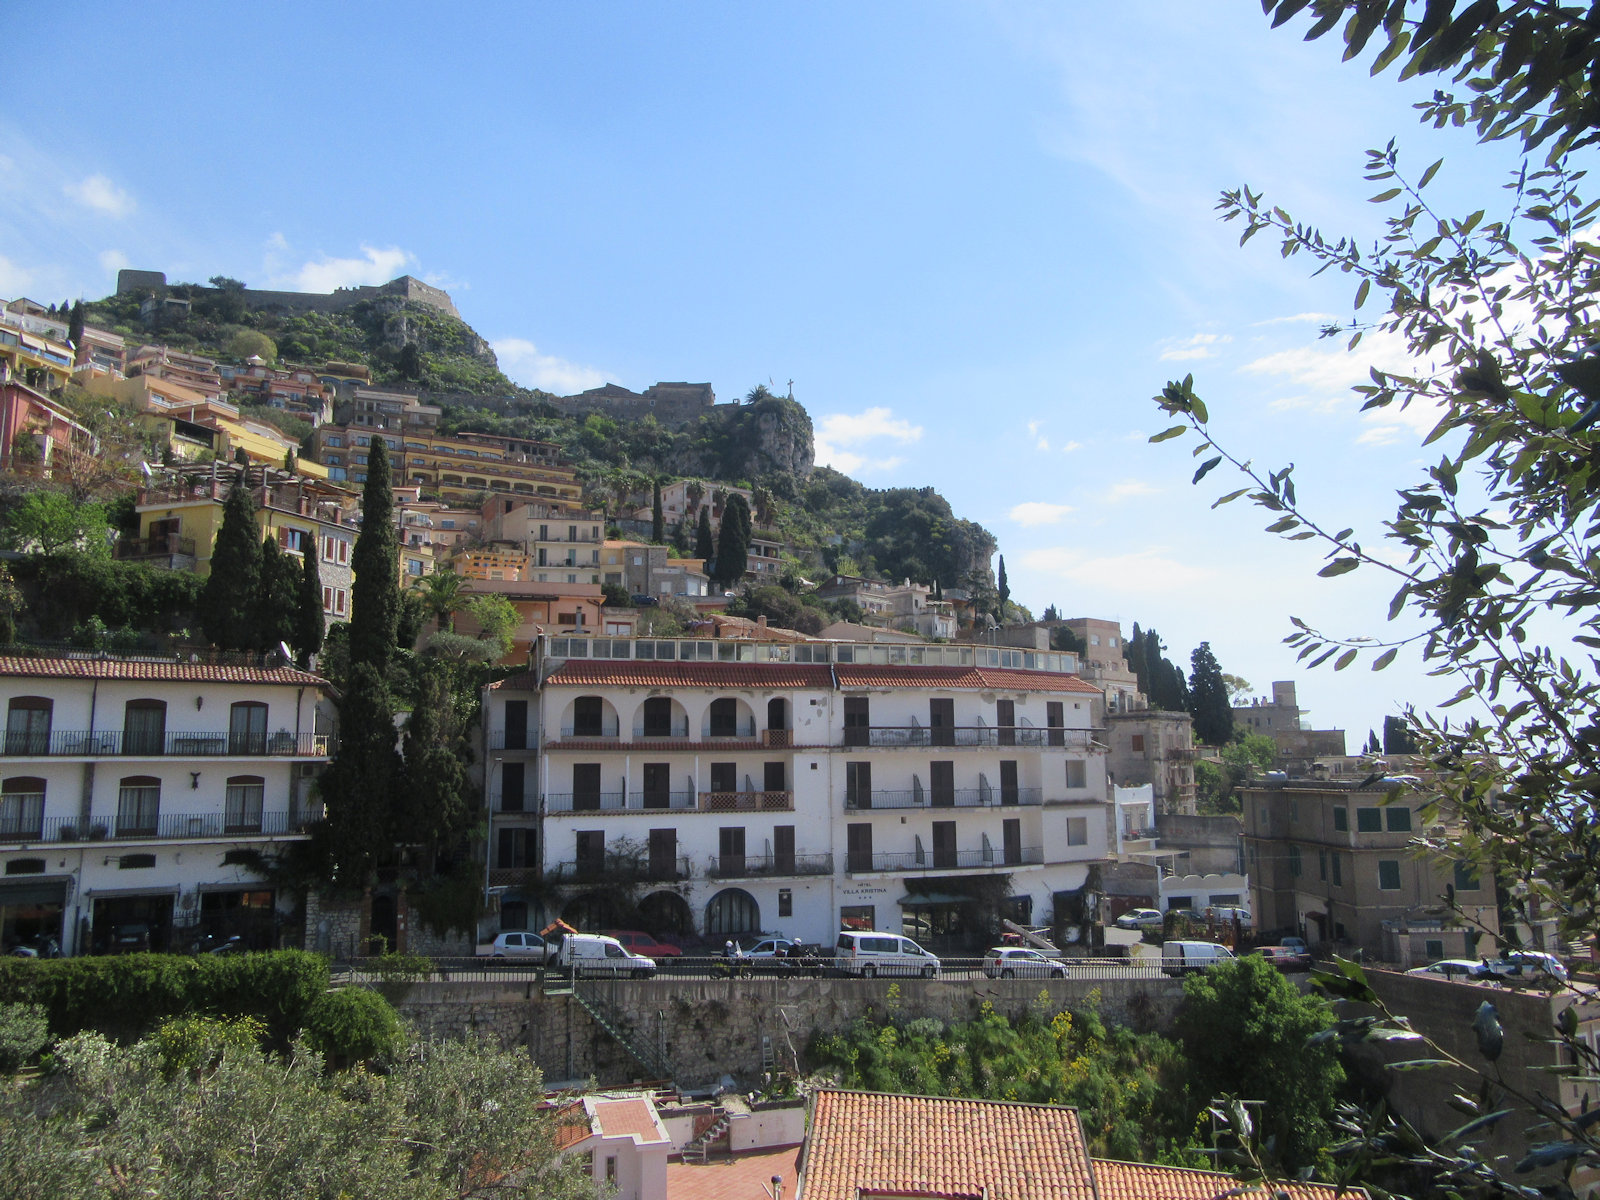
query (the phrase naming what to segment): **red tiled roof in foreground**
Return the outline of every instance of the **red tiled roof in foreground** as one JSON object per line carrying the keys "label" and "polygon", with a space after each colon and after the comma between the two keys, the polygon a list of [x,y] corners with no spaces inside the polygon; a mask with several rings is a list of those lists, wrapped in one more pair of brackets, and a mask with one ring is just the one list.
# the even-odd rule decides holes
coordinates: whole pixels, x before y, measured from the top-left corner
{"label": "red tiled roof in foreground", "polygon": [[[1051,672],[969,667],[918,666],[880,666],[777,663],[697,663],[614,660],[568,660],[546,680],[551,685],[589,685],[779,689],[798,688],[833,690],[835,677],[840,688],[882,688],[913,687],[926,689],[1080,693],[1091,697],[1101,691],[1077,676]],[[502,686],[517,686],[508,681]]]}
{"label": "red tiled roof in foreground", "polygon": [[1064,1107],[1004,1102],[823,1090],[816,1093],[799,1200],[856,1200],[858,1191],[943,1196],[985,1195],[990,1200],[1097,1200],[1077,1110]]}
{"label": "red tiled roof in foreground", "polygon": [[641,1143],[658,1143],[671,1141],[657,1119],[653,1105],[645,1098],[594,1101],[592,1125],[596,1132],[607,1137],[634,1136]]}
{"label": "red tiled roof in foreground", "polygon": [[1275,1200],[1278,1196],[1291,1200],[1333,1200],[1337,1197],[1354,1197],[1361,1200],[1368,1195],[1363,1189],[1353,1188],[1341,1192],[1334,1185],[1283,1181],[1267,1183],[1243,1184],[1225,1173],[1095,1159],[1093,1165],[1099,1200],[1218,1200],[1225,1196],[1232,1200]]}
{"label": "red tiled roof in foreground", "polygon": [[761,1200],[772,1176],[783,1179],[783,1199],[790,1200],[794,1197],[798,1170],[799,1147],[790,1146],[779,1149],[744,1153],[730,1159],[716,1152],[705,1165],[670,1159],[667,1166],[667,1200]]}
{"label": "red tiled roof in foreground", "polygon": [[0,655],[0,677],[63,678],[166,682],[202,682],[328,686],[321,677],[289,667],[269,668],[177,662],[155,662],[92,658],[38,658]]}

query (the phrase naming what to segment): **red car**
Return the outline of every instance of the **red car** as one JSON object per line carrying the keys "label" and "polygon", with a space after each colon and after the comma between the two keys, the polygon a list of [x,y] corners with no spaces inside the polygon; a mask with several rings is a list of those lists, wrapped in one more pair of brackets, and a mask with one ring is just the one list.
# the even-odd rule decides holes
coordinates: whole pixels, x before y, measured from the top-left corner
{"label": "red car", "polygon": [[1263,957],[1281,971],[1285,972],[1310,970],[1311,959],[1309,954],[1286,946],[1274,945],[1257,947],[1253,952]]}
{"label": "red car", "polygon": [[645,932],[633,930],[603,930],[602,934],[616,939],[625,948],[635,954],[658,960],[663,958],[681,956],[683,952],[677,945],[657,940]]}

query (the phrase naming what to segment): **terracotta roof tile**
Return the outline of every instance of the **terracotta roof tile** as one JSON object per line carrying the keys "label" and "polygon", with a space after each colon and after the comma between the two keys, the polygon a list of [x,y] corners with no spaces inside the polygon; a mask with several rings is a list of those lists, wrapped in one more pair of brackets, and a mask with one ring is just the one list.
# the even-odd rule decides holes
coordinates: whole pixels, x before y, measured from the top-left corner
{"label": "terracotta roof tile", "polygon": [[490,684],[490,690],[537,691],[539,682],[537,672],[525,671]]}
{"label": "terracotta roof tile", "polygon": [[877,1192],[943,1196],[987,1195],[988,1200],[1095,1200],[1094,1185],[1077,1110],[1057,1106],[827,1090],[817,1092],[799,1200],[855,1200],[858,1187]]}
{"label": "terracotta roof tile", "polygon": [[653,1105],[643,1098],[634,1099],[595,1101],[593,1105],[593,1125],[597,1133],[607,1137],[634,1136],[642,1143],[658,1143],[671,1141],[657,1119]]}
{"label": "terracotta roof tile", "polygon": [[279,684],[314,686],[327,686],[327,682],[319,676],[288,667],[264,668],[177,662],[153,662],[90,658],[37,658],[0,655],[0,677],[65,678],[148,681]]}
{"label": "terracotta roof tile", "polygon": [[575,684],[579,685],[604,684],[659,687],[684,686],[832,689],[832,677],[827,665],[775,663],[695,663],[601,660],[569,660],[546,679],[549,685]]}
{"label": "terracotta roof tile", "polygon": [[1283,1181],[1244,1185],[1226,1173],[1095,1159],[1093,1167],[1100,1200],[1218,1200],[1225,1196],[1242,1200],[1273,1200],[1280,1196],[1290,1200],[1334,1200],[1338,1196],[1364,1198],[1368,1194],[1358,1187],[1341,1192],[1334,1185]]}

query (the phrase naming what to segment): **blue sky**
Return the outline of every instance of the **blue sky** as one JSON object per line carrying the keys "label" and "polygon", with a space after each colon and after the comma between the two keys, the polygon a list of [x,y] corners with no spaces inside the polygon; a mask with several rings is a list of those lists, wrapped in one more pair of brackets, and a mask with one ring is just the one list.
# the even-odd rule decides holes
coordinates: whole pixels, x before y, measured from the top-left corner
{"label": "blue sky", "polygon": [[1379,340],[1352,355],[1316,338],[1317,314],[1348,315],[1351,289],[1259,238],[1244,249],[1212,212],[1218,191],[1247,182],[1307,222],[1370,239],[1380,228],[1361,171],[1365,150],[1395,137],[1414,169],[1448,158],[1432,190],[1446,211],[1467,213],[1497,196],[1509,157],[1418,126],[1409,106],[1425,91],[1338,61],[1339,46],[1269,29],[1255,0],[1110,4],[922,3],[421,5],[78,5],[73,23],[94,36],[68,45],[48,22],[8,30],[7,100],[0,112],[0,293],[49,301],[108,293],[120,265],[314,291],[411,273],[445,286],[515,379],[561,392],[612,381],[710,380],[724,399],[768,381],[805,403],[817,425],[820,456],[875,487],[932,485],[998,536],[1018,601],[1157,627],[1181,662],[1201,639],[1260,691],[1292,677],[1318,725],[1344,725],[1355,743],[1407,699],[1426,704],[1453,690],[1402,657],[1387,672],[1301,673],[1279,643],[1291,613],[1341,633],[1381,632],[1390,587],[1368,572],[1317,581],[1317,552],[1270,539],[1255,509],[1208,507],[1232,483],[1219,473],[1193,489],[1187,443],[1146,444],[1165,423],[1148,400],[1166,380],[1193,370],[1220,440],[1260,464],[1296,463],[1300,495],[1333,526],[1375,527],[1396,487],[1416,472],[1427,413],[1364,419],[1346,389],[1397,352]]}

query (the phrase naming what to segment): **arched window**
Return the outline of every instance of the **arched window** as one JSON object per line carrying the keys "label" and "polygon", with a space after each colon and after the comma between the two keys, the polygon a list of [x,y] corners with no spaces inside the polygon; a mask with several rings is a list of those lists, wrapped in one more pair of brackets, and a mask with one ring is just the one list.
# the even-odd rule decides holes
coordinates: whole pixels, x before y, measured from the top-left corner
{"label": "arched window", "polygon": [[45,779],[32,777],[7,778],[0,786],[0,836],[18,840],[37,839],[42,836]]}
{"label": "arched window", "polygon": [[715,737],[729,737],[736,736],[738,732],[738,702],[731,698],[719,698],[711,702],[709,713],[709,735]]}
{"label": "arched window", "polygon": [[17,697],[9,700],[5,752],[9,755],[41,755],[48,752],[53,702],[45,697]]}
{"label": "arched window", "polygon": [[237,702],[230,707],[229,754],[234,755],[263,755],[266,751],[268,706],[263,702]]}
{"label": "arched window", "polygon": [[119,789],[117,828],[116,833],[118,837],[137,836],[154,836],[158,829],[160,789],[160,780],[154,777],[134,776],[121,779]]}
{"label": "arched window", "polygon": [[761,929],[758,903],[750,894],[740,889],[725,889],[712,897],[707,906],[705,927],[707,935],[726,936],[757,932]]}
{"label": "arched window", "polygon": [[231,777],[227,780],[225,824],[226,831],[232,833],[261,832],[264,791],[264,777],[244,775]]}

